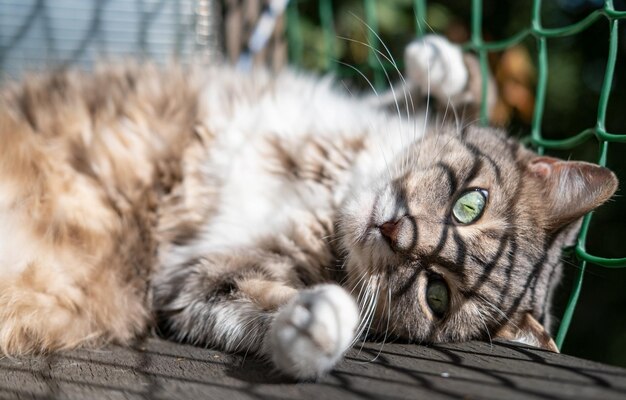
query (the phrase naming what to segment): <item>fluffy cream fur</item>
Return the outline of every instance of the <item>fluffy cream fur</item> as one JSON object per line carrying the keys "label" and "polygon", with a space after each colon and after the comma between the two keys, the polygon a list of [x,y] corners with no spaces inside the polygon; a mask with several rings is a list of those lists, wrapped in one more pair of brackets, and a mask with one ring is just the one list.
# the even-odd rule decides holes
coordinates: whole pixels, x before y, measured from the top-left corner
{"label": "fluffy cream fur", "polygon": [[[275,76],[260,70],[246,76],[226,67],[184,69],[176,66],[161,69],[149,64],[105,65],[91,74],[69,71],[27,78],[0,90],[0,351],[12,355],[69,348],[80,344],[127,343],[151,328],[174,339],[235,351],[249,351],[273,361],[283,371],[300,378],[312,378],[331,369],[359,333],[391,334],[418,341],[468,340],[498,333],[508,338],[530,337],[546,348],[553,346],[539,321],[549,325],[550,297],[560,274],[560,247],[574,239],[577,218],[610,197],[616,188],[616,178],[605,169],[587,164],[540,158],[494,131],[428,122],[423,109],[415,109],[406,89],[431,87],[415,80],[395,91],[395,96],[357,97],[334,88],[333,80],[286,71]],[[476,77],[455,46],[431,36],[408,51],[415,79],[434,76],[432,94],[445,104],[476,103]],[[477,223],[466,226],[455,224],[449,215],[450,203],[471,186],[489,191],[489,207]],[[450,307],[443,316],[433,313],[424,294],[434,279],[444,281],[450,293]],[[383,237],[381,226],[388,221],[399,226],[392,239]],[[439,64],[436,74],[426,70]]]}

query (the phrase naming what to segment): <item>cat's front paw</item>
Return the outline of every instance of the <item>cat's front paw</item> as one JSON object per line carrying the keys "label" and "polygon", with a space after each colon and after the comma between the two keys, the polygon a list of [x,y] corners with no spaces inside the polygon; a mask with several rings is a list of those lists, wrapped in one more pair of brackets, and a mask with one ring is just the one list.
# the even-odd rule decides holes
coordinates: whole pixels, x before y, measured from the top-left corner
{"label": "cat's front paw", "polygon": [[358,309],[354,300],[345,290],[338,286],[329,284],[317,286],[301,292],[284,307],[279,312],[273,324],[270,337],[272,359],[274,363],[281,371],[299,379],[307,379],[316,378],[332,369],[342,356],[353,340],[358,321]]}
{"label": "cat's front paw", "polygon": [[449,42],[446,38],[436,35],[427,35],[410,43],[405,50],[405,70],[409,79],[420,87],[424,92],[428,91],[443,100],[449,99],[462,93],[466,87],[468,80],[468,71],[463,59],[463,54],[460,47]]}

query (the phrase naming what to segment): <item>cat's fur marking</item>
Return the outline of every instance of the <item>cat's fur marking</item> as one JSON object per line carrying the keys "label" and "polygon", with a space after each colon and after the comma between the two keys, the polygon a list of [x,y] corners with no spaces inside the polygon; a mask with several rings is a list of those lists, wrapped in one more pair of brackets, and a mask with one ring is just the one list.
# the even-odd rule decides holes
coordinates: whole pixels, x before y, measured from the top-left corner
{"label": "cat's fur marking", "polygon": [[[70,71],[28,79],[0,90],[0,349],[7,354],[24,354],[113,341],[127,343],[153,326],[162,336],[228,351],[248,351],[269,360],[283,372],[299,378],[317,377],[333,367],[358,334],[394,335],[417,341],[450,341],[501,337],[553,348],[550,338],[550,299],[561,274],[561,247],[574,241],[580,216],[610,198],[618,184],[610,170],[590,164],[539,157],[494,129],[427,121],[423,112],[412,108],[407,116],[389,96],[355,98],[332,88],[332,80],[309,77],[288,71],[275,76],[261,70],[245,76],[227,68],[161,69],[148,65],[105,66],[91,75]],[[428,37],[406,52],[414,69],[406,75],[413,78],[403,90],[428,88],[441,104],[476,106],[476,70],[458,48],[439,38]],[[455,223],[449,212],[458,197],[473,187],[488,192],[487,205],[479,220],[467,225]],[[433,282],[444,282],[450,297],[446,312],[434,313],[425,293]],[[447,74],[431,75],[430,65],[445,65]],[[430,76],[437,78],[429,83],[414,81]],[[393,222],[393,235],[381,228]]]}

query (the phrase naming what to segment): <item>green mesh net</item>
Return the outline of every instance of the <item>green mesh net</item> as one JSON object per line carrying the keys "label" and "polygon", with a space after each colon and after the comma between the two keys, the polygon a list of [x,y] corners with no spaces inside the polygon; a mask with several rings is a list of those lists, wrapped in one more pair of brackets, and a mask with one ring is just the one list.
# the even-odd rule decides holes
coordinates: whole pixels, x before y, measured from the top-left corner
{"label": "green mesh net", "polygon": [[[618,48],[618,25],[621,19],[626,19],[626,11],[616,11],[612,0],[605,0],[603,7],[593,11],[581,20],[570,25],[556,28],[544,28],[541,19],[542,0],[533,0],[530,20],[527,27],[503,40],[485,42],[482,31],[483,1],[472,0],[471,38],[463,47],[474,52],[478,55],[483,77],[480,117],[482,123],[487,123],[487,96],[488,54],[504,50],[531,38],[537,42],[537,82],[535,94],[536,98],[531,126],[530,142],[541,155],[547,150],[566,150],[571,149],[589,140],[597,140],[599,147],[598,164],[606,167],[609,144],[613,142],[626,142],[626,136],[607,132],[605,128],[606,113],[613,80]],[[546,100],[548,72],[548,39],[571,36],[580,33],[602,18],[609,23],[609,47],[604,77],[598,104],[596,124],[568,138],[557,140],[545,139],[542,134],[542,123]],[[585,216],[575,249],[575,254],[579,263],[574,282],[557,334],[556,343],[561,348],[568,330],[580,293],[587,263],[593,263],[606,268],[626,267],[626,258],[604,258],[589,253],[586,249],[587,236],[593,212]],[[397,68],[389,59],[380,61],[385,57],[380,48],[382,44],[378,31],[377,0],[363,0],[363,22],[368,26],[367,35],[368,49],[366,69],[371,73],[375,87],[385,86],[388,78],[387,71]],[[332,0],[319,0],[318,4],[319,20],[323,33],[323,51],[326,68],[341,73],[352,67],[334,59],[336,52],[333,7]],[[298,6],[308,0],[292,0],[287,10],[287,29],[290,59],[295,65],[302,65],[303,53],[303,41]],[[426,19],[426,0],[412,0],[418,36],[426,33],[428,25]]]}

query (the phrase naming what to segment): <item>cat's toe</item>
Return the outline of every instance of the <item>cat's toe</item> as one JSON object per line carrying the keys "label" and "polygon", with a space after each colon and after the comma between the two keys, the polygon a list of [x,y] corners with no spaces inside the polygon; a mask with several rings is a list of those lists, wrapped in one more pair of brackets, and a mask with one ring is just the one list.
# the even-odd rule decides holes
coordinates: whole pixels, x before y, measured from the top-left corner
{"label": "cat's toe", "polygon": [[431,93],[444,98],[451,98],[463,92],[468,82],[468,72],[463,59],[463,54],[460,47],[451,43],[444,37],[437,35],[427,35],[412,42],[406,47],[404,56],[406,73],[409,79],[425,91],[430,90]]}
{"label": "cat's toe", "polygon": [[272,359],[276,366],[283,372],[300,379],[307,379],[316,378],[332,369],[342,356],[353,340],[358,320],[358,311],[355,301],[345,290],[336,285],[320,285],[308,290],[302,291],[279,312],[273,324],[271,334]]}

